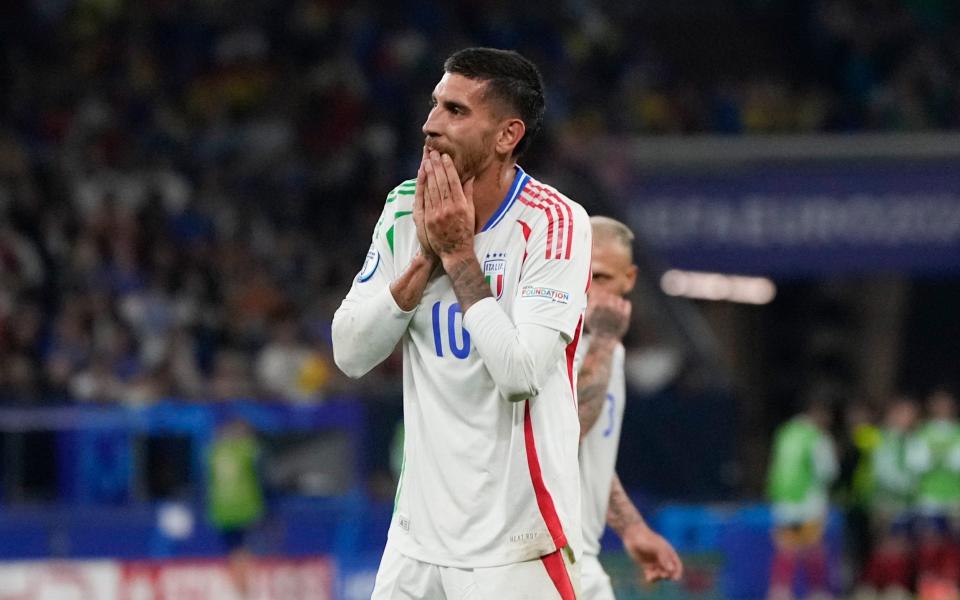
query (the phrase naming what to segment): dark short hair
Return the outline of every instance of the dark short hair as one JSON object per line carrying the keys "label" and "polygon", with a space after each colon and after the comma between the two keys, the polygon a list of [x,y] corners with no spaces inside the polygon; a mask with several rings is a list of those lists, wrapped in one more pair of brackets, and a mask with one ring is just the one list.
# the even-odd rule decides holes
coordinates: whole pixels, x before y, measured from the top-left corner
{"label": "dark short hair", "polygon": [[545,109],[545,101],[542,78],[538,69],[533,63],[515,51],[479,47],[463,49],[451,55],[444,63],[444,72],[458,74],[468,78],[487,82],[486,93],[491,97],[504,102],[515,111],[525,125],[526,132],[514,149],[513,156],[520,156],[541,128]]}

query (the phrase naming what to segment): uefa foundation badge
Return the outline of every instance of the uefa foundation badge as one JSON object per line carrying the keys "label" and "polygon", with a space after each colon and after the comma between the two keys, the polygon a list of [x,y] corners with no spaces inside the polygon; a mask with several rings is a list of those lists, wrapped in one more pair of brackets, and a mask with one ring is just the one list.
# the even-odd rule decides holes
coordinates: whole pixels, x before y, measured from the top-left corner
{"label": "uefa foundation badge", "polygon": [[483,271],[485,280],[498,301],[503,295],[506,264],[505,253],[488,253],[485,258],[483,265]]}
{"label": "uefa foundation badge", "polygon": [[357,277],[357,281],[361,283],[368,281],[376,271],[379,265],[380,259],[379,251],[372,245],[368,251],[363,265]]}

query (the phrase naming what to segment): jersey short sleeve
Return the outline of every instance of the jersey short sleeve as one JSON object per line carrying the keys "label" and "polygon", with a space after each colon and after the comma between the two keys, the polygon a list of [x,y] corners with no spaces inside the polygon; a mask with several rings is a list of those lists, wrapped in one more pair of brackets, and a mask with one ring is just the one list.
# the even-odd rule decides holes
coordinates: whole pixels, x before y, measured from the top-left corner
{"label": "jersey short sleeve", "polygon": [[569,341],[573,338],[586,304],[586,291],[590,273],[592,231],[585,211],[577,205],[572,205],[565,222],[544,220],[541,226],[534,230],[527,245],[528,255],[522,268],[514,311],[514,320],[517,325],[528,323],[542,325],[557,330]]}

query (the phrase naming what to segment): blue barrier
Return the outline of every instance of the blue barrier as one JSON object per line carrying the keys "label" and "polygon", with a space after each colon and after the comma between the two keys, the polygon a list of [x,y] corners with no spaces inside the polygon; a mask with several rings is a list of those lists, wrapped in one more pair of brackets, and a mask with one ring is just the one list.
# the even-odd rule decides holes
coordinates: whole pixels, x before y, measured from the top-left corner
{"label": "blue barrier", "polygon": [[[349,399],[335,399],[318,406],[292,406],[284,404],[240,401],[215,405],[166,401],[146,408],[100,407],[66,407],[46,409],[0,409],[4,474],[0,506],[0,560],[59,557],[68,558],[131,558],[221,555],[224,550],[220,537],[206,519],[207,452],[218,425],[236,418],[244,419],[262,436],[293,434],[312,438],[331,432],[347,440],[336,460],[349,475],[346,485],[331,496],[301,496],[271,493],[269,516],[251,538],[267,554],[354,554],[371,534],[363,517],[376,512],[363,492],[365,418],[362,405]],[[137,440],[175,436],[189,442],[182,476],[188,484],[188,493],[169,498],[153,497],[144,491],[146,471]],[[21,434],[45,433],[44,441],[53,446],[55,470],[43,475],[54,483],[53,497],[43,502],[23,501],[24,458],[32,451]],[[161,521],[173,509],[188,533],[171,535]]]}
{"label": "blue barrier", "polygon": [[[57,467],[55,501],[79,505],[124,504],[147,501],[142,491],[142,470],[136,462],[135,437],[179,436],[189,441],[189,472],[185,475],[191,485],[193,502],[202,502],[207,474],[206,455],[217,425],[235,418],[245,419],[259,434],[340,432],[348,436],[350,453],[342,459],[352,462],[347,469],[354,474],[353,491],[359,491],[363,466],[361,462],[365,431],[363,408],[357,401],[337,398],[318,406],[293,406],[284,404],[244,401],[216,404],[187,403],[169,400],[146,408],[98,407],[71,407],[48,409],[0,409],[0,432],[7,434],[34,432],[50,432],[54,438]],[[16,500],[9,490],[16,487],[9,480],[17,475],[7,473],[0,499],[9,503]],[[20,464],[20,460],[4,456],[4,464]]]}
{"label": "blue barrier", "polygon": [[[763,504],[731,504],[718,506],[702,505],[678,505],[665,507],[653,515],[651,521],[654,528],[670,541],[681,555],[696,556],[713,555],[721,562],[716,578],[721,597],[729,599],[743,599],[764,598],[767,594],[770,568],[774,552],[772,537],[772,517],[768,506]],[[826,527],[825,538],[831,572],[831,581],[836,582],[839,576],[838,567],[842,550],[843,520],[838,510],[831,510]]]}
{"label": "blue barrier", "polygon": [[[172,536],[160,522],[169,506],[161,503],[153,506],[97,507],[56,506],[9,508],[0,512],[0,560],[13,560],[59,558],[87,559],[106,558],[126,559],[223,556],[226,549],[219,535],[206,520],[202,505],[177,504],[176,508],[192,519],[182,536]],[[379,555],[385,541],[391,508],[360,498],[317,499],[285,499],[274,503],[264,521],[250,533],[250,548],[258,554],[284,556],[330,555],[348,558],[370,554]]]}

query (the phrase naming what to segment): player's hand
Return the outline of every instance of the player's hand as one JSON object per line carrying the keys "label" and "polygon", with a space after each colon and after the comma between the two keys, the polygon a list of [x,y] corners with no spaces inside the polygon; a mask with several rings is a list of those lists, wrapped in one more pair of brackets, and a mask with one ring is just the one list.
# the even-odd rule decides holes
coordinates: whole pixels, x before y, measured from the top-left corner
{"label": "player's hand", "polygon": [[669,580],[678,581],[683,575],[683,565],[679,556],[668,541],[644,524],[636,524],[628,529],[623,536],[624,548],[633,561],[642,569],[645,581],[650,583],[662,580]]}
{"label": "player's hand", "polygon": [[593,336],[607,336],[621,340],[629,328],[632,305],[630,301],[615,295],[598,290],[591,290],[588,296],[586,311],[586,328]]}
{"label": "player's hand", "polygon": [[425,164],[428,161],[427,150],[424,146],[423,154],[417,177],[413,210],[413,217],[420,246],[420,255],[434,263],[440,260],[431,246],[427,232],[425,222],[425,203],[427,180]]}
{"label": "player's hand", "polygon": [[426,182],[425,191],[425,210],[424,219],[426,232],[431,248],[443,259],[466,255],[473,256],[475,213],[473,201],[473,178],[462,185],[458,174],[450,156],[430,149],[424,164]]}

